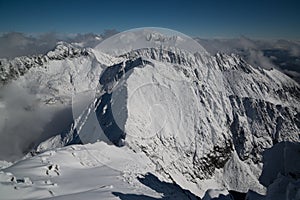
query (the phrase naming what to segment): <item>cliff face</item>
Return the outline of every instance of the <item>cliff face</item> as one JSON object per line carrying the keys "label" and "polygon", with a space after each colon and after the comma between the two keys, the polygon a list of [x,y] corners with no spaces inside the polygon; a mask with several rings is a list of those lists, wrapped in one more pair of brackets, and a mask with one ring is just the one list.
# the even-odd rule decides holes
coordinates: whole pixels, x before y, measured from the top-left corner
{"label": "cliff face", "polygon": [[[246,192],[249,188],[260,192],[264,190],[258,179],[261,173],[262,155],[265,150],[282,141],[290,141],[299,142],[299,85],[288,77],[276,70],[266,70],[252,67],[236,55],[227,55],[219,54],[215,57],[204,54],[192,54],[182,51],[176,51],[151,48],[143,48],[120,56],[125,60],[104,70],[100,77],[98,99],[101,103],[96,105],[97,118],[104,135],[116,145],[125,144],[135,151],[145,153],[157,167],[160,172],[170,177],[176,182],[183,185],[195,185],[200,184],[205,180],[212,180],[231,189]],[[235,174],[239,174],[240,179]]]}

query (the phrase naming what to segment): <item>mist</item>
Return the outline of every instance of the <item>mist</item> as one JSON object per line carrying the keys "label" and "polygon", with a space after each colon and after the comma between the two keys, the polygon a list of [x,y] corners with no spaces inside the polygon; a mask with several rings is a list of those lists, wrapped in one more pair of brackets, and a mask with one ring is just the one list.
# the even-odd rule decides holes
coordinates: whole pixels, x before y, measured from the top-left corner
{"label": "mist", "polygon": [[259,66],[265,69],[275,68],[281,71],[300,83],[300,45],[299,41],[281,40],[255,40],[242,36],[238,38],[226,39],[211,39],[195,38],[207,51],[213,55],[219,52],[222,53],[230,54],[232,53],[240,55],[244,59],[253,66]]}
{"label": "mist", "polygon": [[81,47],[85,47],[85,48],[89,47],[93,48],[100,42],[104,39],[109,37],[119,32],[114,29],[106,29],[100,34],[89,33],[81,34],[59,34],[54,32],[50,32],[36,35],[29,35],[24,33],[14,32],[5,33],[0,36],[0,58],[12,58],[21,56],[34,55],[44,54],[53,49],[59,41],[65,41],[69,43],[72,43]]}
{"label": "mist", "polygon": [[48,106],[40,102],[36,95],[31,93],[29,90],[22,86],[13,83],[3,87],[0,91],[0,113],[1,111],[0,120],[0,160],[13,161],[23,156],[39,143],[54,135],[56,135],[69,128],[72,121],[72,114],[70,106]]}
{"label": "mist", "polygon": [[[40,100],[37,94],[33,93],[28,86],[13,81],[6,85],[0,87],[0,160],[13,161],[18,159],[26,154],[40,143],[55,135],[58,135],[69,129],[73,121],[72,110],[71,105],[65,105],[61,104],[53,105],[47,105]],[[27,35],[23,33],[12,32],[0,35],[0,58],[12,58],[22,56],[44,54],[56,47],[57,42],[62,40],[81,47],[93,47],[106,38],[118,33],[115,29],[109,29],[99,35],[91,33],[84,34],[62,35],[55,33],[46,33],[34,36]]]}
{"label": "mist", "polygon": [[20,56],[28,55],[32,55],[43,54],[50,50],[51,49],[53,49],[58,41],[58,36],[54,33],[49,33],[43,34],[37,37],[29,36],[28,36],[23,33],[14,32],[10,32],[10,33],[3,34],[0,38],[0,57],[3,58],[12,58]]}

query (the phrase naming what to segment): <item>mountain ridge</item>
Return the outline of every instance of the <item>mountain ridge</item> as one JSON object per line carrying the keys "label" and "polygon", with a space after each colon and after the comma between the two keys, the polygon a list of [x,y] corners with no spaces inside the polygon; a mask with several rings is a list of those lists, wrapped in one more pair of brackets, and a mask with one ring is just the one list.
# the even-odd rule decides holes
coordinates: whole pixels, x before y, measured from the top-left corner
{"label": "mountain ridge", "polygon": [[[113,141],[103,127],[115,126],[120,128],[125,134],[125,146],[134,152],[140,153],[147,157],[160,173],[185,189],[189,190],[198,195],[203,194],[209,186],[206,182],[211,181],[220,187],[224,186],[229,190],[246,192],[250,189],[262,194],[266,190],[258,181],[261,169],[263,151],[282,141],[300,142],[300,122],[299,118],[300,86],[294,81],[277,70],[265,70],[258,67],[253,67],[236,55],[217,54],[216,56],[200,55],[177,51],[173,52],[155,48],[138,49],[108,61],[98,62],[103,59],[104,53],[94,53],[95,49],[88,52],[89,57],[80,51],[75,55],[62,46],[62,57],[54,55],[51,67],[67,70],[66,74],[79,73],[70,80],[69,76],[52,85],[54,91],[53,96],[66,95],[68,103],[75,91],[95,90],[100,87],[100,93],[96,93],[96,100],[103,103],[89,102],[90,107],[84,110],[85,114],[76,119],[79,123],[72,126],[70,130],[57,135],[41,143],[37,148],[38,153],[72,144],[94,142],[92,137],[84,139],[84,129],[78,129],[88,122],[83,120],[95,109],[98,121],[104,133],[114,145],[120,141]],[[245,179],[239,180],[233,176],[234,172],[239,173]],[[25,74],[26,79],[34,78],[34,74]],[[111,95],[109,101],[104,101],[107,95]],[[149,106],[153,111],[146,109],[145,104]],[[67,61],[70,57],[74,65]],[[152,117],[150,125],[148,115]]]}

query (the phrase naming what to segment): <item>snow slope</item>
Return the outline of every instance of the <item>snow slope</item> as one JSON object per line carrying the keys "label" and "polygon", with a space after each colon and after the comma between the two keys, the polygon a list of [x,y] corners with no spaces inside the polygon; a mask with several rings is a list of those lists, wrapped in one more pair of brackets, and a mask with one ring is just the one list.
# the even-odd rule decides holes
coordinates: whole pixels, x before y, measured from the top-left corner
{"label": "snow slope", "polygon": [[[149,189],[146,185],[142,184],[142,180],[147,179],[141,175],[154,170],[154,166],[146,156],[140,153],[134,153],[126,147],[120,149],[113,146],[109,146],[102,142],[81,146],[71,146],[60,149],[48,151],[31,158],[20,161],[14,165],[1,171],[1,199],[46,199],[50,198],[57,199],[117,199],[118,195],[129,193],[140,194],[155,198],[160,198],[163,194],[154,190]],[[188,199],[177,191],[171,197],[177,197],[181,199]],[[135,176],[140,176],[140,181],[132,178]],[[164,192],[168,193],[168,186]]]}
{"label": "snow slope", "polygon": [[[33,157],[27,158],[3,170],[1,188],[10,199],[18,199],[20,194],[25,198],[88,198],[93,199],[98,197],[126,199],[182,198],[192,198],[215,195],[213,191],[205,194],[208,189],[221,189],[223,196],[228,195],[223,189],[244,192],[251,190],[264,195],[267,189],[259,181],[263,163],[263,152],[277,143],[283,141],[299,142],[300,116],[299,112],[300,88],[297,83],[277,70],[266,70],[251,66],[237,55],[218,54],[214,56],[209,55],[201,46],[186,45],[184,41],[191,41],[184,36],[158,33],[151,29],[146,31],[142,30],[118,34],[100,44],[93,49],[86,50],[84,55],[51,60],[44,63],[45,68],[33,68],[16,81],[36,88],[36,93],[42,101],[53,106],[61,102],[68,104],[73,97],[73,108],[74,122],[70,129],[54,136],[40,144],[34,153],[40,153]],[[47,166],[53,177],[50,181],[58,185],[54,187],[43,185],[47,180]],[[150,177],[155,183],[146,185],[138,176]],[[76,176],[80,177],[82,184],[78,185]],[[103,173],[109,176],[99,181]],[[28,176],[30,180],[18,181]],[[15,193],[15,185],[20,192]],[[74,145],[80,143],[84,145]]]}

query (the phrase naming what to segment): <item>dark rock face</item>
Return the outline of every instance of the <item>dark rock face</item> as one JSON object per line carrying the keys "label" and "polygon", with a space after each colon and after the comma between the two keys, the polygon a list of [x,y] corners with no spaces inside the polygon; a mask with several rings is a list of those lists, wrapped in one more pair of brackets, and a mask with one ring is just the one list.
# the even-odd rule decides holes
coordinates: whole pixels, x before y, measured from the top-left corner
{"label": "dark rock face", "polygon": [[[240,159],[244,160],[250,158],[255,162],[261,161],[262,152],[266,149],[279,142],[288,140],[293,141],[298,141],[300,129],[299,124],[299,112],[294,108],[277,105],[261,100],[253,99],[248,97],[242,98],[235,96],[230,96],[230,101],[233,108],[233,120],[230,127],[233,137],[233,142]],[[259,140],[263,138],[263,142]]]}
{"label": "dark rock face", "polygon": [[146,64],[153,64],[141,58],[138,58],[134,60],[125,61],[127,62],[117,64],[110,67],[106,68],[100,77],[99,82],[100,89],[103,93],[98,99],[96,105],[97,105],[96,110],[96,114],[100,125],[105,134],[110,141],[114,144],[118,146],[122,145],[121,141],[125,139],[126,135],[124,131],[125,127],[125,123],[128,116],[127,111],[122,111],[122,116],[118,116],[119,124],[115,121],[112,109],[112,90],[114,87],[118,87],[118,93],[120,102],[124,108],[126,107],[128,95],[127,94],[127,89],[121,84],[118,86],[116,86],[117,83],[123,76],[124,80],[126,75],[127,79],[130,76],[131,72],[130,70],[136,67],[142,67]]}
{"label": "dark rock face", "polygon": [[219,169],[223,168],[227,161],[230,159],[233,148],[230,140],[225,142],[224,146],[214,146],[213,150],[208,154],[204,157],[199,158],[196,156],[193,157],[193,164],[195,169],[195,176],[201,179],[203,179],[211,177],[214,173],[215,169]]}

